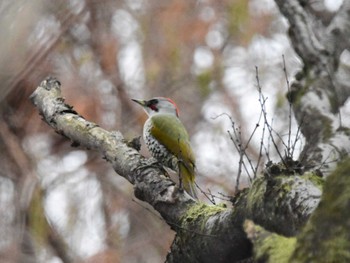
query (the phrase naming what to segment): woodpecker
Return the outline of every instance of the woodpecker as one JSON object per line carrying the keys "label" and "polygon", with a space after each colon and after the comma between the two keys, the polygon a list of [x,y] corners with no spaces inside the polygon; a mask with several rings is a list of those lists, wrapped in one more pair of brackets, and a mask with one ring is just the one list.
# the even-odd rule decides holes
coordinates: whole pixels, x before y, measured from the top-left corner
{"label": "woodpecker", "polygon": [[195,185],[195,158],[190,143],[188,134],[184,126],[178,117],[178,109],[175,103],[170,98],[156,97],[148,101],[132,99],[135,102],[142,106],[149,118],[146,121],[143,128],[143,137],[146,145],[153,157],[159,161],[162,165],[170,168],[179,174],[182,185],[186,192],[196,199],[197,199],[197,195]]}

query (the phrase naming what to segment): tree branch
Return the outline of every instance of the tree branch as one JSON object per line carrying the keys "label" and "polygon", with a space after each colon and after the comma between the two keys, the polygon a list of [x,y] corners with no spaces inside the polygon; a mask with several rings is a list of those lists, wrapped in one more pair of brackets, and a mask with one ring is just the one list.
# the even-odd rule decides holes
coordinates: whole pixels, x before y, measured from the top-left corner
{"label": "tree branch", "polygon": [[318,206],[302,231],[297,237],[289,238],[268,231],[262,227],[248,220],[245,223],[245,230],[249,238],[254,245],[254,259],[259,262],[296,262],[300,263],[305,262],[349,262],[350,258],[350,237],[348,229],[349,227],[349,219],[350,199],[349,195],[350,179],[349,175],[350,165],[349,158],[340,163],[335,171],[329,177],[326,181],[324,187],[324,194]]}
{"label": "tree branch", "polygon": [[[275,0],[281,12],[288,20],[290,24],[290,37],[294,48],[304,62],[304,69],[296,75],[296,79],[292,85],[288,98],[293,104],[293,111],[307,142],[300,157],[306,167],[319,169],[327,176],[334,170],[336,163],[350,153],[350,137],[348,132],[349,128],[342,126],[340,114],[340,108],[349,96],[350,92],[341,80],[341,76],[338,72],[341,52],[348,46],[349,39],[349,2],[347,1],[333,18],[328,28],[326,27],[301,5],[301,1],[295,0]],[[345,44],[338,44],[344,38],[346,38]]]}
{"label": "tree branch", "polygon": [[286,236],[295,236],[306,223],[310,216],[317,206],[321,197],[322,179],[311,173],[307,173],[302,176],[296,175],[292,176],[288,176],[279,171],[277,174],[270,177],[261,177],[255,180],[252,185],[247,194],[247,203],[245,209],[245,213],[246,217],[270,231]]}
{"label": "tree branch", "polygon": [[334,51],[335,57],[339,57],[342,52],[346,49],[350,49],[350,1],[343,1],[343,3],[338,11],[327,28],[327,39],[324,39],[327,41],[328,45],[332,45]]}
{"label": "tree branch", "polygon": [[[302,59],[305,65],[316,64],[322,65],[327,61],[324,61],[324,55],[328,52],[327,51],[323,43],[319,39],[314,29],[313,16],[305,11],[298,0],[275,0],[281,12],[288,20],[290,25],[289,34],[291,38],[294,48],[297,53]],[[321,53],[323,56],[320,56]]]}
{"label": "tree branch", "polygon": [[350,160],[348,158],[338,164],[337,169],[328,177],[324,187],[324,193],[319,205],[312,216],[301,234],[297,238],[296,248],[292,257],[294,262],[350,262],[350,235],[349,231],[350,219],[349,213],[350,205],[350,197],[349,195],[350,181],[349,173],[350,169]]}
{"label": "tree branch", "polygon": [[[168,257],[168,262],[185,262],[189,255],[193,255],[202,262],[230,262],[246,258],[250,255],[250,246],[242,227],[242,216],[235,209],[216,206],[210,206],[196,202],[186,193],[178,188],[162,171],[160,167],[141,156],[135,149],[129,147],[119,132],[109,132],[86,120],[75,112],[72,107],[66,104],[61,96],[60,83],[55,79],[50,77],[43,81],[31,96],[31,100],[38,108],[45,121],[58,133],[70,139],[75,147],[79,145],[86,148],[100,152],[106,160],[110,162],[116,172],[134,185],[136,197],[152,205],[177,233],[177,237],[173,243],[172,250]],[[224,254],[231,250],[230,255]],[[221,243],[220,249],[216,246]],[[217,261],[218,257],[222,260]]]}
{"label": "tree branch", "polygon": [[[161,203],[167,203],[171,204],[178,201],[185,207],[195,202],[189,196],[180,191],[170,179],[162,173],[161,168],[156,165],[143,157],[133,148],[129,147],[123,137],[119,132],[109,132],[101,128],[94,123],[88,121],[74,111],[72,107],[65,103],[61,96],[60,83],[55,78],[49,77],[41,83],[31,96],[31,100],[38,108],[46,123],[48,124],[59,134],[66,137],[72,141],[72,146],[80,146],[100,152],[105,159],[112,164],[115,171],[135,186],[135,195],[140,199],[147,202],[156,207]],[[175,217],[170,219],[177,221]],[[155,184],[157,187],[150,187]],[[161,210],[158,212],[165,212]]]}

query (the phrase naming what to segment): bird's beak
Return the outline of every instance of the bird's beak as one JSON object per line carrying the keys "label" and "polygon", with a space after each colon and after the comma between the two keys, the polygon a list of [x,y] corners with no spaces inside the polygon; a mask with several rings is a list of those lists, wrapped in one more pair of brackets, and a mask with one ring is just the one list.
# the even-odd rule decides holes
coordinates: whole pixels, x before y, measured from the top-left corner
{"label": "bird's beak", "polygon": [[144,107],[145,105],[146,107],[146,101],[143,100],[131,99],[133,101]]}

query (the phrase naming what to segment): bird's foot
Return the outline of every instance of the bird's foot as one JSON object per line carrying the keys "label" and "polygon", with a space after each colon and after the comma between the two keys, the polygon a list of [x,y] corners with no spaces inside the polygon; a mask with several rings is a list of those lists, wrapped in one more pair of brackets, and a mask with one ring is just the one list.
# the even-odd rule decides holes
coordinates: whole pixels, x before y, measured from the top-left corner
{"label": "bird's foot", "polygon": [[139,166],[138,169],[143,170],[141,169],[151,168],[160,169],[162,173],[168,177],[170,176],[162,164],[156,159],[152,157],[152,158],[147,159],[146,162]]}

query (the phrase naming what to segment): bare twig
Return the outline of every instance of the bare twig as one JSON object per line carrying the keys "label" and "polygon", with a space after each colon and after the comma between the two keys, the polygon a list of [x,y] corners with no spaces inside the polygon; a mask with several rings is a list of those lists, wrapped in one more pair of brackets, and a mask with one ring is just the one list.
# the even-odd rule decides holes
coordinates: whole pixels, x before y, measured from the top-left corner
{"label": "bare twig", "polygon": [[291,134],[292,120],[291,115],[292,117],[292,105],[290,97],[289,99],[290,93],[290,85],[287,72],[286,66],[285,59],[284,55],[282,55],[283,63],[283,71],[284,73],[287,86],[287,93],[288,99],[287,99],[289,104],[288,111],[289,109],[288,116],[288,136],[287,153],[287,157],[293,157],[291,154],[292,150],[291,149]]}
{"label": "bare twig", "polygon": [[279,135],[279,134],[274,131],[272,127],[268,122],[267,117],[267,113],[265,107],[265,103],[262,104],[261,102],[266,100],[265,96],[263,95],[260,83],[259,76],[258,68],[256,65],[256,77],[257,85],[259,93],[260,98],[259,100],[261,104],[263,114],[264,118],[264,121],[269,132],[270,137],[276,151],[280,158],[281,162],[285,165],[286,165],[283,157],[281,153],[278,148],[277,144],[272,133],[275,132],[277,136],[281,139],[282,143],[284,144],[283,140]]}

